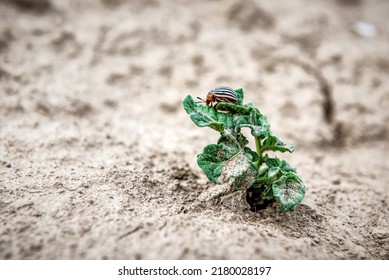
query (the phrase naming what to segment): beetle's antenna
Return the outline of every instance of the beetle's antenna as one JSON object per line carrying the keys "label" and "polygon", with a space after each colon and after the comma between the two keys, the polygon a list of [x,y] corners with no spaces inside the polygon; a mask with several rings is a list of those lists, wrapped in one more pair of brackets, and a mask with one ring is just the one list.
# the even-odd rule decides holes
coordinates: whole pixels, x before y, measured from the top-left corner
{"label": "beetle's antenna", "polygon": [[196,97],[200,100],[202,101],[195,101],[198,103],[203,103],[201,102],[206,103],[206,101],[199,97]]}

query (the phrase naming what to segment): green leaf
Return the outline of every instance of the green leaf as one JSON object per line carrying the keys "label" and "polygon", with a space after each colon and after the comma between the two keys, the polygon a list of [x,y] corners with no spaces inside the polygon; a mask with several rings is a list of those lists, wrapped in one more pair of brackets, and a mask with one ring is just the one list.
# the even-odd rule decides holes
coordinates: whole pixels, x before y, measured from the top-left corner
{"label": "green leaf", "polygon": [[270,185],[279,178],[271,177],[270,176],[269,178],[268,173],[270,169],[266,168],[265,170],[267,171],[263,172],[264,169],[260,169],[258,173],[262,175],[257,175],[256,179],[255,180],[255,184],[260,185]]}
{"label": "green leaf", "polygon": [[247,106],[237,105],[232,103],[220,102],[215,107],[217,111],[227,111],[233,114],[247,114],[253,109]]}
{"label": "green leaf", "polygon": [[233,129],[233,117],[231,114],[219,112],[214,109],[214,108],[196,103],[191,96],[188,95],[184,100],[183,103],[184,108],[191,118],[196,125],[200,127],[209,127],[218,131],[222,132],[226,129]]}
{"label": "green leaf", "polygon": [[280,160],[280,166],[279,164],[280,169],[284,172],[292,172],[296,173],[296,168],[292,166],[284,160]]}
{"label": "green leaf", "polygon": [[275,178],[281,171],[282,170],[278,167],[273,167],[269,168],[267,176],[270,178]]}
{"label": "green leaf", "polygon": [[237,105],[243,105],[243,103],[244,93],[242,88],[234,90],[237,96]]}
{"label": "green leaf", "polygon": [[270,126],[265,116],[261,114],[259,110],[253,107],[250,107],[250,105],[246,105],[247,107],[251,109],[248,114],[240,115],[236,117],[235,116],[234,123],[236,128],[240,129],[246,127],[250,128],[251,130],[251,134],[255,137],[263,138],[269,135],[270,131]]}
{"label": "green leaf", "polygon": [[200,167],[205,173],[209,180],[215,183],[225,183],[232,180],[235,188],[248,188],[253,184],[258,171],[252,163],[253,159],[252,153],[247,151],[247,149],[241,148],[237,142],[232,141],[232,138],[223,136],[219,139],[218,144],[212,144],[205,147],[202,154],[198,155],[197,162]]}
{"label": "green leaf", "polygon": [[279,167],[280,165],[280,160],[277,158],[272,158],[268,157],[268,156],[267,154],[264,158],[264,161],[269,168],[274,167]]}
{"label": "green leaf", "polygon": [[258,184],[270,185],[281,177],[283,174],[282,170],[278,167],[276,167],[272,166],[274,167],[266,167],[259,170],[257,176],[255,180],[255,183]]}
{"label": "green leaf", "polygon": [[262,148],[263,151],[267,150],[274,151],[285,152],[287,151],[291,153],[294,151],[294,146],[284,144],[279,138],[275,136],[270,133],[264,141]]}
{"label": "green leaf", "polygon": [[266,157],[264,157],[264,161],[269,168],[275,167],[280,168],[283,173],[291,171],[292,172],[296,172],[296,169],[292,166],[288,164],[285,160],[281,160],[276,157],[277,158],[271,158],[266,155]]}
{"label": "green leaf", "polygon": [[254,162],[258,161],[259,157],[257,153],[249,148],[250,147],[244,147],[244,149],[245,153],[250,155],[252,158],[252,162]]}
{"label": "green leaf", "polygon": [[282,211],[288,211],[301,202],[304,196],[305,192],[305,187],[303,183],[296,173],[292,172],[286,172],[280,179],[276,181],[272,184],[272,189],[274,197],[280,205]]}
{"label": "green leaf", "polygon": [[268,167],[264,167],[265,168],[261,168],[259,171],[258,169],[258,177],[257,175],[258,178],[264,176],[267,172],[269,168]]}

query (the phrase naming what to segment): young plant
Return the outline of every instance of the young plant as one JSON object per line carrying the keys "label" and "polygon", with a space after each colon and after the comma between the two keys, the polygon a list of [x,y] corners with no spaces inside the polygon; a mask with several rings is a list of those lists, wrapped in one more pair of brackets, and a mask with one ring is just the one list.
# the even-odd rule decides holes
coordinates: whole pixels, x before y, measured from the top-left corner
{"label": "young plant", "polygon": [[[255,200],[268,204],[276,200],[279,204],[282,211],[288,211],[302,201],[305,193],[305,187],[302,181],[298,176],[295,168],[288,164],[285,160],[281,160],[276,157],[270,157],[267,153],[268,151],[293,152],[295,147],[285,144],[271,132],[267,118],[251,103],[243,104],[243,90],[239,89],[235,91],[237,99],[234,103],[219,102],[213,107],[197,103],[189,94],[183,101],[184,108],[194,123],[200,127],[209,127],[221,133],[218,143],[208,145],[204,148],[202,153],[198,155],[197,160],[198,165],[203,170],[210,181],[221,184],[230,182],[235,190],[245,189],[256,196]],[[249,142],[241,132],[241,128],[249,128],[255,140],[256,152],[247,146]]]}

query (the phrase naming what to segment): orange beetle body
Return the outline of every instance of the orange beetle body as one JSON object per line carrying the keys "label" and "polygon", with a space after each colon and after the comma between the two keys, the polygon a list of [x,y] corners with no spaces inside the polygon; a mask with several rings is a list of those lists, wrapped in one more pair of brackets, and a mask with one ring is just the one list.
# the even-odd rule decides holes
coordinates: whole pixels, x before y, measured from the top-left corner
{"label": "orange beetle body", "polygon": [[235,92],[232,88],[223,86],[224,87],[217,87],[213,90],[209,91],[207,95],[205,100],[204,100],[199,97],[196,97],[202,101],[198,102],[204,102],[208,106],[213,106],[214,101],[215,102],[221,102],[232,103],[236,104],[237,102],[237,96]]}

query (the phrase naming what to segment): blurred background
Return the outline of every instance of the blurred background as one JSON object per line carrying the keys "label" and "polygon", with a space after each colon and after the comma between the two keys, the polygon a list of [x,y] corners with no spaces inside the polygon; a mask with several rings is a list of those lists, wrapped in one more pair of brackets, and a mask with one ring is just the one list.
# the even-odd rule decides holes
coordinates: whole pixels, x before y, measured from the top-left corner
{"label": "blurred background", "polygon": [[335,142],[340,146],[387,136],[387,127],[382,125],[387,121],[389,56],[388,21],[389,4],[383,0],[287,1],[214,1],[103,0],[99,1],[1,0],[0,4],[1,12],[0,46],[2,111],[7,110],[6,114],[35,113],[54,118],[59,115],[82,116],[109,110],[114,118],[126,117],[143,121],[159,122],[163,119],[173,119],[181,109],[181,100],[188,94],[204,97],[209,90],[219,85],[227,85],[236,88],[244,88],[247,101],[253,101],[270,119],[274,128],[289,127],[284,136],[306,144]]}
{"label": "blurred background", "polygon": [[[387,154],[389,112],[389,0],[296,0],[292,1],[238,0],[191,1],[187,0],[0,0],[0,178],[1,204],[0,258],[11,258],[318,258],[387,258],[388,232],[387,199],[380,195],[389,192]],[[182,101],[188,94],[205,98],[208,91],[221,85],[245,89],[245,102],[252,101],[268,118],[275,135],[297,148],[293,155],[279,155],[297,167],[307,186],[307,195],[302,206],[286,220],[294,220],[296,227],[278,220],[279,213],[274,212],[274,226],[258,220],[245,227],[239,224],[245,214],[237,213],[237,226],[213,216],[209,220],[194,211],[181,219],[181,210],[210,186],[196,163],[196,157],[207,144],[216,142],[219,133],[196,127],[182,108]],[[245,248],[241,243],[227,244],[224,237],[238,233],[243,235],[248,232]],[[369,229],[355,230],[367,221],[373,222],[378,234],[373,238]],[[359,239],[354,243],[340,244],[351,236]],[[193,232],[198,232],[198,239],[180,236]],[[225,230],[219,239],[213,233],[221,228]],[[319,228],[323,220],[330,221],[331,226]],[[259,223],[263,235],[256,241]],[[336,234],[323,228],[340,228]],[[174,242],[188,249],[179,251]],[[142,222],[149,219],[151,226]]]}

